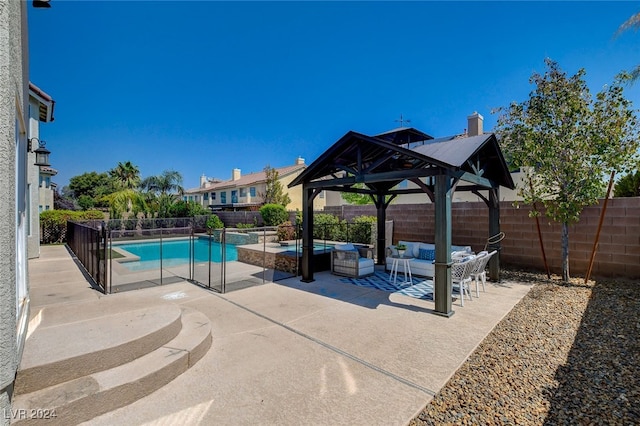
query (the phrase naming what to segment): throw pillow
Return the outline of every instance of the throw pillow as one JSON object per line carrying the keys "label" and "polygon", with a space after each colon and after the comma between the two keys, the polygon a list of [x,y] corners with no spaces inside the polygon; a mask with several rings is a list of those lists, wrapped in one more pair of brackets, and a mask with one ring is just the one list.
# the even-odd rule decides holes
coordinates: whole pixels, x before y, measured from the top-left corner
{"label": "throw pillow", "polygon": [[420,248],[418,258],[422,260],[426,260],[431,261],[435,260],[435,250],[427,249]]}

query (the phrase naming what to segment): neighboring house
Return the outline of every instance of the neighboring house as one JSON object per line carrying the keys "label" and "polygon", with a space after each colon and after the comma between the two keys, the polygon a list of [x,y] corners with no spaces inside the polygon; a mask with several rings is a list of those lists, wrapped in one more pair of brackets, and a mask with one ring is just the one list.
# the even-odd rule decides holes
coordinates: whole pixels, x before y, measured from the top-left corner
{"label": "neighboring house", "polygon": [[40,135],[40,122],[46,123],[54,121],[53,113],[55,102],[50,96],[32,83],[29,83],[29,104],[28,145],[29,149],[27,157],[28,165],[28,186],[29,199],[27,205],[27,216],[29,217],[27,233],[28,243],[28,258],[39,257],[40,241],[39,213],[45,210],[54,209],[53,197],[55,184],[51,183],[51,178],[56,175],[57,171],[49,167],[35,165],[36,159],[35,151],[43,141]]}
{"label": "neighboring house", "polygon": [[[462,134],[438,138],[427,141],[427,143],[433,143],[451,140],[462,137],[475,136],[484,134],[483,127],[483,116],[475,112],[467,118],[468,129]],[[500,188],[500,201],[509,201],[522,200],[517,194],[517,189],[520,185],[524,176],[520,171],[510,173],[517,188],[513,190],[503,187]],[[431,202],[426,194],[405,194],[397,197],[393,200],[392,204],[412,204],[429,203]],[[483,200],[481,198],[468,191],[458,191],[453,194],[452,202],[478,202]],[[348,204],[342,197],[340,192],[327,191],[326,206],[336,206]],[[418,187],[415,183],[405,180],[398,185],[397,189],[407,189]]]}
{"label": "neighboring house", "polygon": [[27,234],[29,226],[29,216],[28,167],[29,99],[27,15],[27,1],[0,0],[0,206],[0,413],[5,413],[0,423],[9,424],[7,414],[11,413],[11,400],[13,385],[20,360],[26,334],[29,309],[27,246]]}
{"label": "neighboring house", "polygon": [[[232,176],[230,180],[210,179],[203,175],[200,180],[200,187],[186,190],[183,197],[185,201],[194,201],[212,210],[256,210],[263,205],[263,196],[266,190],[266,173],[263,171],[242,175],[241,170],[236,168],[232,170]],[[283,192],[289,195],[292,202],[285,207],[289,210],[302,209],[302,187],[288,188],[288,184],[302,172],[306,167],[304,159],[299,157],[293,165],[274,169],[278,172],[278,179],[282,187]],[[324,209],[324,193],[319,195],[314,205],[320,209]]]}
{"label": "neighboring house", "polygon": [[54,193],[57,187],[56,183],[50,179],[57,174],[57,170],[50,167],[41,166],[40,169],[39,196],[39,212],[54,209]]}

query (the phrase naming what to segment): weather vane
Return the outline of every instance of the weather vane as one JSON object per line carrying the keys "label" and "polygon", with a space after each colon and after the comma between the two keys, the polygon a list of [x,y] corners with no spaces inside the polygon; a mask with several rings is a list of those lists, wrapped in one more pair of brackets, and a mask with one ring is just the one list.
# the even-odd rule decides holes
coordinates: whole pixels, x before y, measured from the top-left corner
{"label": "weather vane", "polygon": [[402,113],[401,114],[399,119],[394,120],[395,122],[399,122],[400,123],[400,127],[404,127],[405,122],[407,124],[411,122],[412,121],[408,119],[404,119]]}

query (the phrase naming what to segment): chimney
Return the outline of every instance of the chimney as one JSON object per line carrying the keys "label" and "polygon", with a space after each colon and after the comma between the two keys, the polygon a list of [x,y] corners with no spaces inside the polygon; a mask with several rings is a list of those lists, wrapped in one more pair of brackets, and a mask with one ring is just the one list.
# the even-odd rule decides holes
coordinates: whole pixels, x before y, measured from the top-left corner
{"label": "chimney", "polygon": [[206,186],[207,178],[204,173],[203,173],[200,178],[200,187],[203,188]]}
{"label": "chimney", "polygon": [[303,158],[299,156],[296,160],[295,165],[304,165],[305,163],[305,162],[304,158]]}
{"label": "chimney", "polygon": [[241,169],[237,168],[234,168],[232,171],[232,181],[236,181],[240,179],[241,177]]}
{"label": "chimney", "polygon": [[476,111],[474,113],[467,117],[468,121],[468,136],[477,136],[483,134],[483,116]]}

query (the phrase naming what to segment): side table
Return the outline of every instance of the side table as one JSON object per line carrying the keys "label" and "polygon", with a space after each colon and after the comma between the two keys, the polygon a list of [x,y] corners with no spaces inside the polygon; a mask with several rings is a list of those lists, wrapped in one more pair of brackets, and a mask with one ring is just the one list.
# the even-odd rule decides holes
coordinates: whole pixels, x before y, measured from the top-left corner
{"label": "side table", "polygon": [[404,282],[401,282],[399,285],[412,284],[412,278],[410,266],[409,262],[413,258],[407,257],[394,255],[392,258],[392,265],[390,275],[390,283],[392,279],[392,282],[395,287],[397,279],[399,265],[402,264],[404,273]]}

